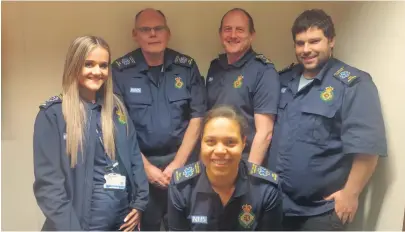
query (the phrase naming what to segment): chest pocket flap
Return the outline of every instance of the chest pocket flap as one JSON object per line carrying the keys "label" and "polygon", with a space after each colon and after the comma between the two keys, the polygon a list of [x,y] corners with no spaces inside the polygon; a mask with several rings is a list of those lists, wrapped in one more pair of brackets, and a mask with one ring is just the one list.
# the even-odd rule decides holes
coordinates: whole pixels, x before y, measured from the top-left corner
{"label": "chest pocket flap", "polygon": [[187,100],[191,98],[191,96],[188,91],[185,87],[184,85],[183,88],[169,88],[168,95],[168,99],[170,102],[174,102],[182,100]]}
{"label": "chest pocket flap", "polygon": [[301,110],[303,113],[321,116],[328,118],[333,118],[335,115],[337,111],[337,107],[333,105],[324,105],[320,106],[312,105],[303,105],[301,106]]}

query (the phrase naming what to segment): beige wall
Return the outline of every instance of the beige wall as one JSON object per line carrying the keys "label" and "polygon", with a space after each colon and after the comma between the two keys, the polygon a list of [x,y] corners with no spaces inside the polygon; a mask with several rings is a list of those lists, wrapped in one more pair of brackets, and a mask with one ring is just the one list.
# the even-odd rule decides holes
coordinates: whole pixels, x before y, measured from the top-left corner
{"label": "beige wall", "polygon": [[399,99],[405,99],[405,94],[400,88],[405,84],[403,79],[397,77],[397,67],[402,66],[396,51],[404,50],[404,32],[399,30],[400,22],[405,22],[404,17],[399,12],[405,10],[404,3],[297,3],[257,2],[253,3],[241,2],[232,3],[196,2],[153,2],[148,4],[140,2],[46,2],[41,3],[25,2],[2,2],[2,165],[2,230],[39,230],[44,219],[36,204],[32,191],[33,174],[32,159],[32,144],[33,122],[41,102],[60,91],[61,75],[65,53],[70,41],[76,36],[84,34],[94,34],[102,36],[109,42],[115,59],[134,48],[130,36],[134,13],[145,7],[157,7],[165,12],[172,31],[171,47],[194,57],[199,65],[201,72],[205,75],[210,61],[221,50],[217,35],[218,24],[223,13],[233,7],[242,7],[249,11],[255,19],[257,35],[254,45],[256,49],[271,58],[279,69],[294,60],[290,30],[291,24],[299,12],[307,7],[322,6],[332,15],[337,24],[338,40],[336,54],[344,60],[370,72],[374,77],[381,94],[387,125],[390,150],[390,157],[382,162],[367,194],[366,207],[362,207],[354,227],[357,228],[387,230],[399,230],[402,225],[405,197],[399,190],[405,191],[404,183],[398,178],[404,175],[404,159],[400,152],[405,149],[399,140],[404,137],[399,133],[405,129],[401,123],[400,116],[405,110]]}

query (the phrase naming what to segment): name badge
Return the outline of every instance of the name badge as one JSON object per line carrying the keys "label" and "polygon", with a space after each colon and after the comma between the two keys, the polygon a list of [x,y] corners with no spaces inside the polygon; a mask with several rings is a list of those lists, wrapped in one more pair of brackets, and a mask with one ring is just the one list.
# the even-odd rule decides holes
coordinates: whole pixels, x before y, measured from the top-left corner
{"label": "name badge", "polygon": [[111,173],[104,175],[106,182],[104,185],[104,189],[109,190],[124,190],[126,186],[126,177],[116,173]]}
{"label": "name badge", "polygon": [[207,216],[191,216],[191,222],[194,224],[207,224]]}

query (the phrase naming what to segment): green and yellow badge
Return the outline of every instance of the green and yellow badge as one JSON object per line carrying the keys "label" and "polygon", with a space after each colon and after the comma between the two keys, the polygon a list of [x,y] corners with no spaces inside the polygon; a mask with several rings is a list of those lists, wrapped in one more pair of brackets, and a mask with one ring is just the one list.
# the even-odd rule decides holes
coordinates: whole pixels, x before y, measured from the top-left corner
{"label": "green and yellow badge", "polygon": [[247,228],[251,227],[255,219],[255,217],[253,213],[251,211],[253,206],[246,204],[242,206],[242,212],[239,216],[239,222],[242,227]]}
{"label": "green and yellow badge", "polygon": [[243,83],[243,76],[241,75],[240,74],[234,82],[233,85],[234,88],[241,88]]}
{"label": "green and yellow badge", "polygon": [[122,124],[126,124],[126,117],[125,115],[119,107],[118,107],[116,111],[116,113],[118,117],[118,121]]}
{"label": "green and yellow badge", "polygon": [[182,88],[184,83],[182,81],[181,77],[176,77],[175,80],[175,87],[179,89]]}
{"label": "green and yellow badge", "polygon": [[327,102],[332,100],[334,96],[333,92],[334,88],[330,86],[328,87],[326,87],[324,91],[321,92],[320,97],[323,101]]}

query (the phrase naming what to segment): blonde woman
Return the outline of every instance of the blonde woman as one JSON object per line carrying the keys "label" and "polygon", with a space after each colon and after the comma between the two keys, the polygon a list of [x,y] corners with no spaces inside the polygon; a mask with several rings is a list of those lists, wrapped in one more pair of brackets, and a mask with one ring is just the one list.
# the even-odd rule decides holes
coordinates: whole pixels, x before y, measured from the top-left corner
{"label": "blonde woman", "polygon": [[38,204],[46,218],[42,230],[118,230],[131,231],[138,227],[142,212],[146,208],[149,192],[147,179],[144,170],[141,155],[138,147],[135,130],[131,120],[127,120],[127,114],[121,101],[113,94],[111,77],[109,77],[111,56],[108,44],[101,38],[93,36],[83,36],[75,39],[68,50],[65,63],[63,76],[62,93],[58,96],[52,97],[40,106],[40,110],[36,118],[34,130],[34,172],[35,176],[34,193]]}

